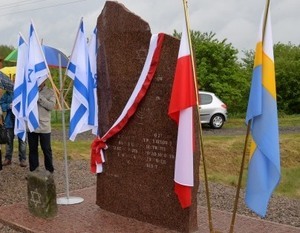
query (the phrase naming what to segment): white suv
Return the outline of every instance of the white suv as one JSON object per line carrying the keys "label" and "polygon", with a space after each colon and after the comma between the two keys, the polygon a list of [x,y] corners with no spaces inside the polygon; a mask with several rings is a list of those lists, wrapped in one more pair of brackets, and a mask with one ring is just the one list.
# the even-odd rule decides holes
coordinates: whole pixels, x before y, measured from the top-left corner
{"label": "white suv", "polygon": [[218,129],[222,128],[222,127],[224,123],[227,119],[227,107],[214,93],[202,91],[199,91],[200,112],[200,117],[202,125],[203,124],[209,124],[211,128]]}

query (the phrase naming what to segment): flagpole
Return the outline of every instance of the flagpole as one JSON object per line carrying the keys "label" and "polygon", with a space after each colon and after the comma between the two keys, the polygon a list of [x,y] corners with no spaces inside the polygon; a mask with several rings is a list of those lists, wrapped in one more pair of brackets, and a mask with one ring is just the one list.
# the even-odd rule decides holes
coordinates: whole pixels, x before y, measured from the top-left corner
{"label": "flagpole", "polygon": [[[55,97],[59,106],[59,109],[61,109],[61,108],[58,96],[57,94],[58,90],[54,83],[53,79],[51,75],[50,68],[49,70],[48,63],[46,67],[48,72],[48,77],[52,86],[52,87],[54,90]],[[39,46],[40,51],[42,51],[42,55],[44,60],[47,63],[44,53],[43,48],[42,50],[43,39],[41,39]],[[36,30],[34,30],[34,32],[36,36],[36,38],[38,38]],[[31,24],[34,25],[33,20],[31,20]]]}
{"label": "flagpole", "polygon": [[[236,214],[238,206],[238,202],[241,186],[243,173],[245,160],[247,147],[248,141],[251,125],[251,121],[248,122],[247,130],[246,134],[244,147],[243,154],[240,171],[238,183],[235,200],[234,205],[230,228],[230,233],[233,233],[235,222]],[[263,28],[262,35],[262,45],[264,45],[265,30],[266,26],[268,13],[270,4],[270,0],[266,0],[266,8],[264,16]]]}
{"label": "flagpole", "polygon": [[61,102],[62,120],[63,135],[64,155],[65,177],[66,179],[66,197],[63,197],[57,198],[57,204],[62,204],[66,205],[73,204],[77,204],[83,202],[84,199],[80,197],[70,197],[69,194],[69,183],[68,164],[67,154],[66,139],[65,120],[65,110],[63,102],[64,101],[63,94],[63,86],[62,77],[61,60],[61,56],[62,55],[58,54],[59,66],[60,90],[61,93],[60,98]]}
{"label": "flagpole", "polygon": [[[64,94],[64,98],[66,98],[70,90],[72,85],[73,85],[73,80],[71,80],[69,84],[67,90],[66,88],[66,93]],[[71,108],[69,106],[66,107]]]}
{"label": "flagpole", "polygon": [[211,208],[209,193],[208,181],[206,167],[206,163],[204,153],[203,141],[202,128],[200,118],[199,106],[198,87],[196,78],[196,74],[194,58],[194,54],[193,54],[191,38],[190,32],[189,17],[187,8],[187,0],[183,0],[184,10],[185,16],[185,20],[187,31],[189,46],[189,48],[191,56],[193,75],[194,79],[195,92],[197,104],[197,113],[199,117],[198,128],[199,126],[199,139],[200,147],[203,163],[204,175],[205,179],[206,197],[207,201],[209,226],[210,232],[214,232],[213,225],[212,221]]}
{"label": "flagpole", "polygon": [[266,4],[266,8],[264,18],[263,29],[262,40],[263,45],[264,43],[265,32],[267,21],[267,17],[269,13],[270,0],[267,0]]}
{"label": "flagpole", "polygon": [[246,134],[244,147],[243,152],[242,160],[240,169],[240,173],[238,182],[238,186],[237,187],[235,200],[233,213],[230,228],[230,233],[233,233],[235,221],[236,214],[238,205],[238,201],[241,187],[243,173],[245,160],[247,148],[249,135],[250,129],[251,121],[248,122],[247,130]]}
{"label": "flagpole", "polygon": [[[66,97],[70,89],[72,84],[73,84],[73,80],[72,79],[68,86],[67,90],[64,96],[65,97]],[[69,63],[68,61],[67,67],[68,67],[70,62],[70,58],[72,57],[76,44],[74,42],[72,50],[71,55],[69,58]],[[76,34],[76,37],[74,38],[78,38],[79,30],[78,30]],[[81,17],[80,22],[84,21],[83,20],[83,17]],[[65,79],[67,75],[65,73],[64,78]],[[66,72],[67,74],[67,69]]]}
{"label": "flagpole", "polygon": [[62,108],[61,104],[59,100],[59,98],[57,92],[59,91],[55,85],[53,79],[49,68],[48,67],[47,65],[48,70],[49,74],[49,77],[48,77],[52,86],[52,87],[54,90],[55,95],[58,105],[60,111]]}

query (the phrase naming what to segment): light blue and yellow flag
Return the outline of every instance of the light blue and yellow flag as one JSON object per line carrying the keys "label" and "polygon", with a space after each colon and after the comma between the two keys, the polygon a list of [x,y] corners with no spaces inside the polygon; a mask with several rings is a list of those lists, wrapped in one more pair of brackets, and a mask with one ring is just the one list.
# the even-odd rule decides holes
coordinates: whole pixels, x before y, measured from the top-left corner
{"label": "light blue and yellow flag", "polygon": [[273,192],[280,180],[280,160],[279,137],[276,95],[275,72],[274,66],[273,45],[271,23],[271,18],[268,6],[266,11],[263,15],[260,26],[258,42],[256,48],[254,67],[251,87],[246,119],[246,124],[251,123],[251,133],[252,139],[250,153],[251,156],[248,168],[248,175],[245,199],[246,205],[257,214],[263,217],[266,215],[268,203]]}

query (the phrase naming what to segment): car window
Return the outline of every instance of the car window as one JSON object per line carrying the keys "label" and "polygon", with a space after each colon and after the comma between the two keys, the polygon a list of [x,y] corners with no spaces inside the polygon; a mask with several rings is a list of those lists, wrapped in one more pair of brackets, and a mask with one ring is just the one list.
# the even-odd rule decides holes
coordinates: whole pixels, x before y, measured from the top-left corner
{"label": "car window", "polygon": [[204,105],[209,104],[212,102],[212,96],[207,94],[200,94],[200,105]]}

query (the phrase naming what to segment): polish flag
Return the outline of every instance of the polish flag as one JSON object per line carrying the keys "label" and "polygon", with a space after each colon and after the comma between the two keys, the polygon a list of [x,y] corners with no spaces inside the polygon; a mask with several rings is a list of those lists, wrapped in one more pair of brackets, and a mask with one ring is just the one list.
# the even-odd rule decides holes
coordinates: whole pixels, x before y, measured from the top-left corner
{"label": "polish flag", "polygon": [[194,138],[193,135],[193,106],[197,105],[196,92],[193,74],[192,63],[188,40],[186,27],[185,26],[182,34],[176,68],[168,114],[178,125],[178,131],[175,164],[175,173],[174,177],[175,185],[175,192],[177,195],[182,208],[188,208],[191,204],[191,192],[194,185],[193,155]]}

